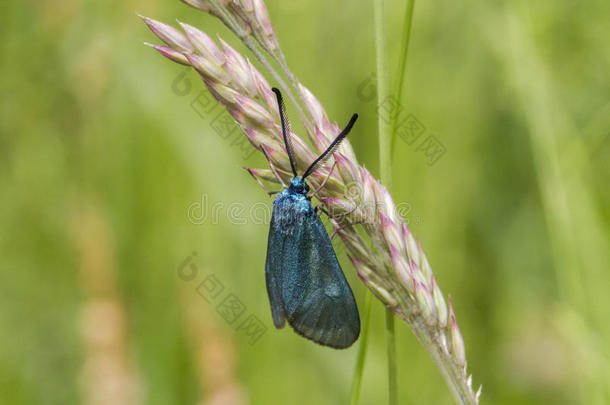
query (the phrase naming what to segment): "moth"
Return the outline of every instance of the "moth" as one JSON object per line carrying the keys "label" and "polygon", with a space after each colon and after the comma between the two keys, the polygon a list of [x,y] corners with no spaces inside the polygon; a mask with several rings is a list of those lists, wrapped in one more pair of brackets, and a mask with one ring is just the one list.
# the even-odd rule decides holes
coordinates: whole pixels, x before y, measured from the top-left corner
{"label": "moth", "polygon": [[269,233],[265,270],[266,284],[274,325],[279,329],[284,327],[287,321],[296,333],[319,344],[339,349],[351,346],[358,338],[360,331],[360,320],[357,306],[351,289],[345,278],[334,251],[329,237],[316,209],[312,207],[311,199],[322,187],[309,194],[310,188],[306,181],[307,177],[321,167],[350,132],[358,116],[354,114],[345,128],[328,147],[304,172],[302,176],[297,175],[290,130],[281,93],[277,88],[272,88],[276,95],[284,140],[293,176],[288,186],[277,194],[274,200]]}

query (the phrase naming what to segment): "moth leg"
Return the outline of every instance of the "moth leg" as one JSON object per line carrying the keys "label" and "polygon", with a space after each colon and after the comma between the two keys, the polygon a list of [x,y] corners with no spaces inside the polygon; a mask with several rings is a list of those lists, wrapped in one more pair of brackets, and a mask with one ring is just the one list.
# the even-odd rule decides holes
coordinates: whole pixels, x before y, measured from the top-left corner
{"label": "moth leg", "polygon": [[270,168],[273,173],[285,189],[287,186],[277,172],[277,171],[274,166],[269,157],[263,147],[261,150],[268,162],[269,162]]}
{"label": "moth leg", "polygon": [[259,178],[255,176],[249,168],[244,168],[253,178],[263,189],[268,195],[273,195],[279,193],[279,191],[269,191],[266,187],[260,180]]}
{"label": "moth leg", "polygon": [[[355,222],[351,222],[347,221],[348,222],[344,225],[335,227],[332,233],[331,232],[330,240],[332,241],[333,237],[337,234],[337,232],[348,227],[349,227],[360,224],[370,224],[370,223],[364,220],[360,220]],[[330,216],[328,212],[322,207],[317,205],[316,209],[318,209],[323,212],[324,212],[333,222],[335,218]],[[356,210],[356,206],[346,213],[338,214],[337,217],[342,217],[350,214]]]}
{"label": "moth leg", "polygon": [[355,205],[354,207],[347,212],[340,214],[336,215],[338,216],[341,217],[347,216],[353,213],[357,208]]}
{"label": "moth leg", "polygon": [[355,222],[351,222],[336,228],[335,228],[331,234],[330,238],[331,242],[332,240],[337,233],[339,231],[348,227],[353,226],[359,224],[365,224],[368,222],[364,221],[359,221]]}
{"label": "moth leg", "polygon": [[326,209],[321,205],[318,205],[314,207],[314,211],[319,215],[319,212],[323,212],[324,213],[330,218],[332,218],[332,217]]}
{"label": "moth leg", "polygon": [[[368,222],[362,220],[360,221],[353,222],[349,222],[346,224],[341,226],[335,227],[330,237],[331,241],[338,231],[339,231],[348,227],[360,224],[367,224]],[[324,213],[332,220],[334,220],[334,216],[333,218],[328,211],[320,205],[314,207],[314,212],[315,210],[317,214],[319,210],[320,211]],[[353,209],[346,213],[340,214],[336,216],[343,216],[348,215],[355,210],[355,206]]]}
{"label": "moth leg", "polygon": [[336,160],[333,164],[329,173],[319,187],[309,196],[307,197],[310,199],[314,197],[326,184],[328,180],[332,174],[336,165]]}
{"label": "moth leg", "polygon": [[320,205],[313,207],[317,214],[319,210],[320,211],[326,214],[330,219],[334,219],[338,217],[342,217],[347,216],[351,214],[355,211],[357,207],[354,206],[353,208],[346,212],[335,215],[336,216],[331,216],[329,212]]}

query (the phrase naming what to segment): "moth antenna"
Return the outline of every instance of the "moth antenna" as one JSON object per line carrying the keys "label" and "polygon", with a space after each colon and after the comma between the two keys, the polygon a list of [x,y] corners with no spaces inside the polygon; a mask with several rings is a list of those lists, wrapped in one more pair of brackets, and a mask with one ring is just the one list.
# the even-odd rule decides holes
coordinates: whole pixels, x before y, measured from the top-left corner
{"label": "moth antenna", "polygon": [[302,177],[303,180],[308,176],[313,173],[322,165],[326,162],[326,161],[334,152],[339,146],[342,140],[348,135],[352,128],[358,117],[358,114],[354,114],[345,128],[332,142],[324,152],[309,166],[305,172]]}
{"label": "moth antenna", "polygon": [[294,177],[297,177],[296,167],[294,161],[294,149],[292,143],[291,135],[290,124],[287,118],[285,105],[283,99],[282,95],[279,89],[274,87],[272,90],[275,94],[278,102],[278,106],[279,110],[282,129],[282,133],[287,152],[289,159],[290,164]]}

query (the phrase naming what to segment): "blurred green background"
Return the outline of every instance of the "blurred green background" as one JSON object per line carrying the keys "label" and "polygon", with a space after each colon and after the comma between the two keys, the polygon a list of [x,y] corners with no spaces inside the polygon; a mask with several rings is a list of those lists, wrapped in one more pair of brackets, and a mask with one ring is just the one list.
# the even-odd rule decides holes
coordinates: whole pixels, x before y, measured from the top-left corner
{"label": "blurred green background", "polygon": [[[233,138],[223,139],[210,127],[211,115],[200,116],[191,105],[205,88],[193,72],[182,78],[185,68],[167,61],[141,43],[155,40],[135,12],[170,23],[178,19],[220,36],[244,52],[230,32],[211,17],[175,1],[25,1],[0,4],[0,196],[0,404],[347,404],[358,346],[337,352],[273,328],[264,283],[264,262],[268,224],[230,220],[230,206],[272,202],[240,167],[264,167],[262,156],[247,153]],[[610,1],[560,1],[465,2],[417,2],[402,107],[405,114],[413,114],[447,152],[431,166],[422,152],[398,139],[394,152],[394,201],[405,203],[410,226],[423,245],[443,292],[453,298],[475,386],[483,384],[482,404],[610,404],[610,274],[609,247],[610,217]],[[354,110],[362,117],[350,137],[360,161],[378,176],[376,102],[358,92],[375,71],[371,2],[266,1],[291,69],[323,102],[331,118],[343,124]],[[434,364],[404,324],[397,323],[400,404],[452,404],[451,396]],[[196,287],[211,274],[236,296],[268,329],[254,344],[217,312],[218,301],[206,302]],[[375,301],[361,404],[379,404],[387,401],[383,307]],[[387,4],[388,40],[392,66],[397,66],[404,3],[393,0]],[[365,291],[343,253],[340,259],[362,308]],[[188,220],[187,211],[198,203],[211,214],[200,221]],[[188,266],[196,278],[186,282],[176,274],[180,265]],[[291,108],[294,130],[303,133]]]}

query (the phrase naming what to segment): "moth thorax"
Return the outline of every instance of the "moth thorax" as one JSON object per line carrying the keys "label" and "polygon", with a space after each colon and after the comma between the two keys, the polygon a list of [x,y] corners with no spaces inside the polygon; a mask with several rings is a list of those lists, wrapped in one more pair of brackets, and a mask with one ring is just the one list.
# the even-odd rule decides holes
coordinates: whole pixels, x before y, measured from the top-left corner
{"label": "moth thorax", "polygon": [[307,194],[309,191],[309,187],[305,181],[303,180],[301,176],[297,176],[293,178],[292,177],[290,184],[289,189],[293,192],[300,194]]}

